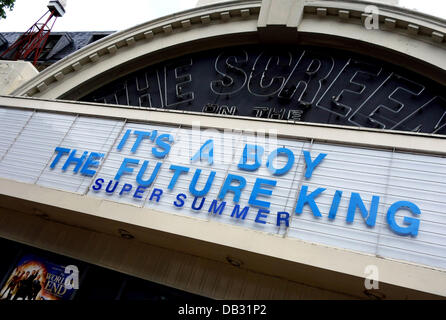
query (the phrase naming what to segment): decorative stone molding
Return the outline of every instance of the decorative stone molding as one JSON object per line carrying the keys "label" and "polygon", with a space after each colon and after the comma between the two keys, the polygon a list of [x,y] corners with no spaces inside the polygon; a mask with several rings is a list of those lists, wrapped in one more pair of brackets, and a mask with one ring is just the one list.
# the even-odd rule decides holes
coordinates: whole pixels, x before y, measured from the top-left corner
{"label": "decorative stone molding", "polygon": [[433,40],[439,43],[442,43],[444,40],[445,36],[444,34],[439,32],[434,31],[433,30],[432,35]]}
{"label": "decorative stone molding", "polygon": [[260,5],[259,1],[246,1],[241,0],[234,1],[230,4],[217,4],[212,6],[212,8],[198,8],[161,18],[109,36],[86,47],[65,58],[46,69],[33,79],[14,91],[13,94],[20,95],[36,96],[47,90],[39,90],[38,85],[44,81],[49,88],[56,83],[60,83],[62,81],[56,81],[55,74],[61,73],[68,75],[76,72],[89,66],[90,63],[97,63],[100,58],[113,54],[118,55],[120,49],[126,47],[136,47],[148,40],[152,40],[158,35],[170,35],[185,29],[210,26],[214,23],[251,18],[256,18],[260,10]]}
{"label": "decorative stone molding", "polygon": [[111,45],[113,46],[109,46],[107,49],[110,54],[112,54],[116,52],[118,50],[116,45]]}
{"label": "decorative stone molding", "polygon": [[[372,5],[376,6],[380,12],[378,16],[381,29],[388,31],[392,29],[399,32],[404,31],[411,36],[420,36],[420,40],[424,40],[441,43],[441,34],[446,34],[446,21],[436,17],[429,16],[425,14],[408,10],[403,8],[377,3],[356,0],[342,1],[317,1],[307,0],[304,10],[305,14],[314,15],[321,17],[330,18],[339,17],[342,21],[357,24],[359,19],[363,25],[365,18],[371,14],[365,12],[366,7]],[[318,6],[319,4],[324,6]]]}
{"label": "decorative stone molding", "polygon": [[61,81],[64,77],[64,74],[61,72],[57,72],[59,73],[55,74],[55,76],[54,76],[57,81]]}
{"label": "decorative stone molding", "polygon": [[301,22],[304,10],[304,0],[263,0],[258,22],[258,28],[265,28],[268,26],[284,26],[292,28],[297,28],[300,23]]}
{"label": "decorative stone molding", "polygon": [[89,56],[89,58],[91,61],[92,62],[97,62],[99,59],[99,54],[96,52]]}
{"label": "decorative stone molding", "polygon": [[[444,20],[390,5],[356,0],[333,1],[311,0],[261,0],[244,1],[240,0],[205,6],[161,18],[109,36],[80,50],[51,66],[13,92],[14,95],[25,95],[46,98],[59,98],[69,91],[74,89],[86,81],[137,58],[154,52],[198,39],[203,43],[209,39],[215,42],[218,37],[229,36],[235,39],[242,33],[258,33],[260,41],[296,41],[300,34],[312,33],[324,36],[340,36],[350,40],[366,42],[376,46],[387,47],[390,42],[394,46],[389,49],[398,51],[409,58],[421,60],[431,64],[442,70],[446,70],[446,63],[440,56],[445,44],[446,24]],[[380,30],[369,31],[360,27],[367,17],[366,6],[374,4],[379,8]],[[426,49],[416,43],[420,41],[433,46]],[[345,34],[338,30],[351,30]],[[396,37],[401,40],[389,42]],[[383,35],[377,37],[376,32]]]}

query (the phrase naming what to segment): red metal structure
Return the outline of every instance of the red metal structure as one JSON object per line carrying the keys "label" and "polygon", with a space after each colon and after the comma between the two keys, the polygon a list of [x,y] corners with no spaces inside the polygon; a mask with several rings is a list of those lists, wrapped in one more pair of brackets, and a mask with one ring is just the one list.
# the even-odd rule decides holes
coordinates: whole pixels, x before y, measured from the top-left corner
{"label": "red metal structure", "polygon": [[1,58],[13,60],[19,60],[32,59],[35,66],[47,41],[55,22],[56,22],[57,18],[63,15],[65,2],[60,3],[59,1],[50,1],[48,6],[49,10],[8,48],[0,57]]}

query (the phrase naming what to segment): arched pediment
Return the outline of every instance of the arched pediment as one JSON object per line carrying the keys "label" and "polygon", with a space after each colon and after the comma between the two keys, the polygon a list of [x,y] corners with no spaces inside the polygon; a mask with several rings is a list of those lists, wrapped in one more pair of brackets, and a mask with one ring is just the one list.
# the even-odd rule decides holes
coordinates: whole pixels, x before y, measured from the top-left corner
{"label": "arched pediment", "polygon": [[[444,37],[446,30],[444,21],[439,19],[386,4],[377,4],[360,1],[315,1],[266,0],[262,1],[236,1],[212,4],[162,18],[113,34],[67,57],[49,68],[13,93],[40,98],[96,101],[141,107],[149,107],[270,118],[291,121],[304,121],[443,134],[444,128],[446,103],[442,93],[445,84]],[[379,29],[370,28],[365,23],[376,22]],[[172,65],[180,63],[182,71]]]}

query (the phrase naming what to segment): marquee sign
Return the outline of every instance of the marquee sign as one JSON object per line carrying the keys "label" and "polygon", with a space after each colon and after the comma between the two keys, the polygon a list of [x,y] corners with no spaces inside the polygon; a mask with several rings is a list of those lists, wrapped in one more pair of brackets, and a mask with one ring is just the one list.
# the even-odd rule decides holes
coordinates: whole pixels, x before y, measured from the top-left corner
{"label": "marquee sign", "polygon": [[337,247],[446,269],[446,203],[445,198],[446,158],[434,156],[314,142],[274,136],[274,132],[249,132],[249,128],[226,130],[204,130],[198,127],[167,126],[114,119],[0,107],[0,173],[0,178],[38,185],[162,212],[251,229],[277,236]]}
{"label": "marquee sign", "polygon": [[428,79],[395,66],[373,59],[331,49],[296,46],[242,46],[197,53],[151,66],[114,81],[85,96],[82,100],[96,102],[143,107],[150,107],[242,116],[356,126],[440,134],[446,134],[446,101],[443,88]]}

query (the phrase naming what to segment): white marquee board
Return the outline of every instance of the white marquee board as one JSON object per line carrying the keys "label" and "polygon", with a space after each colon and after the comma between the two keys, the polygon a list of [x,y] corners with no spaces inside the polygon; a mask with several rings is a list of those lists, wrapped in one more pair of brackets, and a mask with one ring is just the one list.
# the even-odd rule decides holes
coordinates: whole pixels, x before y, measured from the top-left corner
{"label": "white marquee board", "polygon": [[[0,177],[23,182],[158,210],[169,214],[186,215],[203,220],[215,220],[284,237],[300,239],[304,241],[446,269],[446,158],[342,145],[325,144],[289,139],[263,137],[246,132],[220,132],[117,120],[0,107]],[[386,221],[386,215],[390,206],[397,201],[410,201],[420,208],[418,235],[414,236],[403,236],[395,233]],[[239,207],[251,206],[245,220],[230,216],[234,207],[233,193],[228,192],[223,200],[228,203],[221,214],[207,212],[212,201],[217,198],[229,174],[241,176],[246,180],[246,186],[241,193]],[[79,156],[85,151],[105,154],[97,167],[92,167],[96,172],[93,177],[73,172],[74,164],[63,172],[62,167],[68,156],[64,154],[52,169],[57,147],[77,150]],[[117,149],[127,130],[149,132],[157,131],[157,135],[170,134],[173,138],[170,151],[165,157],[155,157],[152,151],[155,142],[145,138],[135,152],[130,151],[138,137],[131,133],[123,148]],[[352,224],[346,221],[351,192],[359,193],[366,208],[370,208],[372,196],[380,197],[375,227],[367,226],[358,210]],[[255,180],[260,178],[278,181],[270,196],[259,196],[258,199],[270,202],[269,214],[259,218],[256,210],[248,202]],[[295,162],[285,175],[275,176],[265,166],[268,154],[276,148],[287,148],[295,155]],[[196,168],[202,170],[196,189],[201,190],[212,170],[216,173],[202,209],[194,211],[191,207],[194,198],[188,189]],[[238,168],[246,144],[255,144],[265,148],[261,167],[254,171],[245,171]],[[315,217],[309,205],[305,205],[301,214],[294,213],[302,186],[307,186],[310,192],[319,188],[326,189],[315,201],[323,217]],[[135,178],[144,160],[150,161],[144,179],[149,177],[156,163],[162,163],[153,183],[136,197],[132,196],[137,186]],[[135,172],[123,174],[116,191],[111,194],[105,192],[105,184],[114,178],[125,158],[140,159],[139,165],[132,166]],[[214,163],[210,165],[208,159],[191,160],[195,153],[212,138],[214,147]],[[309,152],[314,160],[321,152],[327,156],[315,167],[310,179],[305,178],[307,167],[303,151]],[[190,168],[189,172],[181,174],[172,191],[168,189],[173,174],[170,165],[178,165]],[[335,219],[327,219],[336,189],[343,191]],[[290,212],[289,228],[283,222],[277,227],[277,212]],[[188,197],[181,209],[173,204],[181,192]],[[412,215],[405,210],[399,210],[395,221],[403,227],[402,218]],[[106,182],[100,191],[96,191],[92,188],[100,177]],[[150,197],[156,188],[164,191],[158,202]],[[274,163],[277,168],[285,166],[286,158],[279,156]],[[132,190],[119,195],[120,188],[126,183],[133,186]],[[267,223],[258,223],[256,219]]]}

